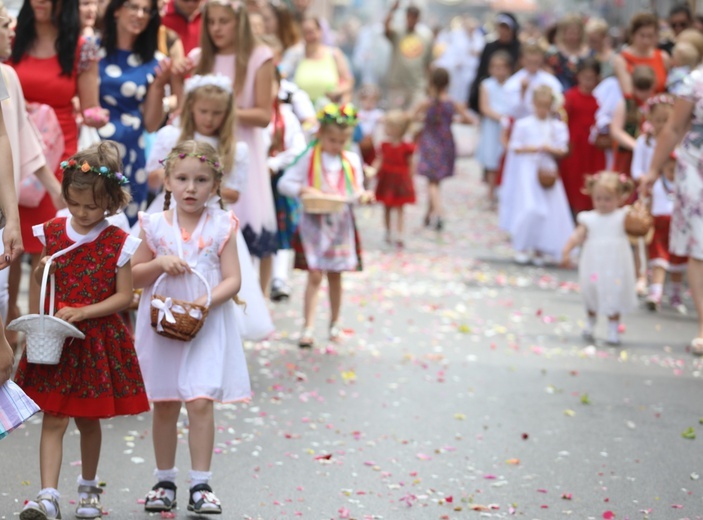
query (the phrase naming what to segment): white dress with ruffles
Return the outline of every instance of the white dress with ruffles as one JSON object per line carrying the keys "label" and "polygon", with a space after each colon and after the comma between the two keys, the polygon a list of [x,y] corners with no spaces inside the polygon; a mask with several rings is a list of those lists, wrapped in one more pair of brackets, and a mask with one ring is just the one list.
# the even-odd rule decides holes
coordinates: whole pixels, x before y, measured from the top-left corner
{"label": "white dress with ruffles", "polygon": [[[135,334],[135,344],[148,396],[151,401],[189,401],[202,398],[223,402],[231,402],[250,399],[251,393],[248,371],[236,318],[234,301],[230,300],[216,307],[211,307],[203,327],[192,341],[184,342],[159,336],[152,327],[150,318],[153,284],[144,288],[139,306]],[[183,241],[183,257],[192,267],[204,276],[213,289],[222,281],[220,254],[231,234],[239,225],[233,213],[207,206],[205,221],[201,232]],[[145,234],[147,245],[156,256],[178,255],[177,231],[163,212],[152,214],[140,213],[140,222]],[[159,294],[192,302],[206,293],[202,283],[195,275],[186,274],[176,277],[166,277],[159,287]]]}

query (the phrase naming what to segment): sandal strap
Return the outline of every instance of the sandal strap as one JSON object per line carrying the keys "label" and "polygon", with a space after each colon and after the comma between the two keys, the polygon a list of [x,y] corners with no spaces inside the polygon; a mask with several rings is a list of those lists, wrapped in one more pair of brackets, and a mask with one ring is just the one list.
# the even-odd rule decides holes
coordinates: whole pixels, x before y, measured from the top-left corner
{"label": "sandal strap", "polygon": [[196,492],[208,492],[212,493],[213,491],[211,487],[208,484],[204,483],[200,483],[202,484],[198,484],[190,489],[190,493],[191,495]]}
{"label": "sandal strap", "polygon": [[103,489],[99,487],[95,486],[85,485],[79,485],[78,488],[78,493],[85,493],[90,494],[99,495],[103,493]]}
{"label": "sandal strap", "polygon": [[152,490],[156,491],[156,490],[160,489],[171,490],[175,492],[177,489],[177,487],[175,483],[170,481],[159,481],[158,483],[153,486]]}
{"label": "sandal strap", "polygon": [[[190,489],[190,501],[193,508],[192,510],[196,512],[200,512],[204,504],[210,504],[221,508],[221,502],[215,495],[211,487],[207,484],[202,483],[195,486]],[[193,496],[198,491],[201,495],[198,501],[194,501]]]}

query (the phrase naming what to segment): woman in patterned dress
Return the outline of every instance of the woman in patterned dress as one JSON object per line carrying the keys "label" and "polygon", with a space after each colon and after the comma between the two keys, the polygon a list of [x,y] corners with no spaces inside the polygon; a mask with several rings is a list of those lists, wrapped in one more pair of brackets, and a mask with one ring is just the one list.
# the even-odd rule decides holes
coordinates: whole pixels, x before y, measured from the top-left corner
{"label": "woman in patterned dress", "polygon": [[131,225],[136,222],[138,211],[146,209],[147,193],[147,179],[145,149],[143,134],[144,130],[151,132],[158,130],[164,118],[163,103],[165,88],[170,76],[170,65],[157,50],[160,17],[156,0],[111,0],[105,13],[100,65],[100,102],[109,112],[109,122],[99,131],[101,138],[114,140],[120,143],[125,176],[130,180],[132,200],[125,211]]}

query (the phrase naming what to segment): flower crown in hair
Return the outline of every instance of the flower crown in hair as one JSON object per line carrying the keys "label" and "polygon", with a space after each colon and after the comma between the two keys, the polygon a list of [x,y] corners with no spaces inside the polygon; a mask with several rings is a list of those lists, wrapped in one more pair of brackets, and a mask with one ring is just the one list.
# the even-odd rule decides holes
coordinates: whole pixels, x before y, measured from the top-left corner
{"label": "flower crown in hair", "polygon": [[654,106],[662,104],[667,105],[673,106],[674,102],[674,97],[669,94],[658,94],[647,99],[645,106],[645,111],[647,112],[651,110]]}
{"label": "flower crown in hair", "polygon": [[335,124],[347,126],[355,126],[358,120],[357,109],[350,103],[339,105],[333,103],[329,103],[322,108],[317,114],[318,121],[322,124]]}
{"label": "flower crown in hair", "polygon": [[186,79],[184,87],[186,95],[187,94],[201,87],[208,86],[213,86],[231,94],[233,91],[232,80],[228,77],[221,74],[209,74],[205,75],[196,75]]}
{"label": "flower crown in hair", "polygon": [[79,165],[77,161],[72,159],[67,161],[62,161],[60,164],[60,168],[65,171],[69,169],[76,169],[86,173],[91,172],[95,174],[115,181],[120,185],[125,185],[129,183],[129,181],[123,173],[119,172],[113,172],[105,166],[93,167],[86,161]]}
{"label": "flower crown in hair", "polygon": [[183,159],[187,157],[191,157],[199,159],[201,163],[206,163],[212,167],[216,171],[221,174],[223,173],[222,167],[221,163],[210,158],[204,154],[196,153],[186,153],[180,152],[182,153],[173,154],[175,153],[170,154],[165,158],[160,160],[159,163],[163,165],[167,162],[171,160],[176,158]]}

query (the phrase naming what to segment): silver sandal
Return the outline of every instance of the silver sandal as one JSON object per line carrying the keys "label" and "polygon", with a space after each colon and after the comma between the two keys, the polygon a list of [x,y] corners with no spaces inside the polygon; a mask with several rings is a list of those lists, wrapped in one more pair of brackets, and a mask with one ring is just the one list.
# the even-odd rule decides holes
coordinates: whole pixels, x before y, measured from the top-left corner
{"label": "silver sandal", "polygon": [[[40,494],[37,496],[35,501],[29,501],[19,515],[20,520],[60,520],[62,518],[58,501],[53,495],[47,493],[45,494]],[[49,516],[44,501],[50,502],[56,511],[56,516]]]}
{"label": "silver sandal", "polygon": [[[81,498],[78,502],[75,515],[77,519],[86,520],[93,520],[102,518],[103,512],[100,500],[100,496],[103,492],[102,488],[96,486],[82,485],[78,485],[78,494],[83,493],[88,494],[88,498]],[[88,513],[84,511],[88,509]]]}

